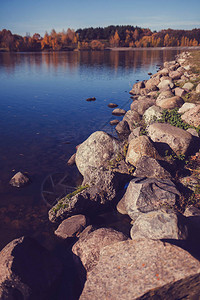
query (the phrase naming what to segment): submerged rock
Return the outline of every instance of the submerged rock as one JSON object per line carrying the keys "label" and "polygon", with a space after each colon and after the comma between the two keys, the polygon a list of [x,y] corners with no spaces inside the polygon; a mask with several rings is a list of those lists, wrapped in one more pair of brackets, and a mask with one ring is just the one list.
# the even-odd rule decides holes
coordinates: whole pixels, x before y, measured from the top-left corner
{"label": "submerged rock", "polygon": [[114,108],[118,107],[118,104],[113,103],[109,103],[108,106],[110,108]]}
{"label": "submerged rock", "polygon": [[9,183],[11,183],[9,184],[15,187],[21,187],[29,183],[30,182],[29,178],[22,173],[20,172],[19,172],[15,174],[11,179]]}
{"label": "submerged rock", "polygon": [[115,120],[111,120],[110,123],[110,125],[115,126],[113,125],[117,125],[120,121],[116,119]]}
{"label": "submerged rock", "polygon": [[123,109],[117,108],[113,110],[112,113],[113,115],[117,116],[121,116],[126,114],[126,111]]}
{"label": "submerged rock", "polygon": [[91,98],[87,98],[86,101],[95,101],[97,99],[94,97],[89,97]]}

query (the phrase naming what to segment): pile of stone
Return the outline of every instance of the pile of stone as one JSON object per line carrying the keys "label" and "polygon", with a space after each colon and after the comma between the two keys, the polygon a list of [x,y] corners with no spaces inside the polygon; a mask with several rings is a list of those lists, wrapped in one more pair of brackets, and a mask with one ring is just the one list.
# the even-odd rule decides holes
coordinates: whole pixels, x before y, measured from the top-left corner
{"label": "pile of stone", "polygon": [[[200,226],[200,210],[194,207],[189,207],[182,213],[176,209],[182,196],[174,176],[163,155],[163,149],[173,151],[177,156],[195,155],[194,144],[198,148],[199,138],[195,127],[200,126],[200,103],[186,103],[183,99],[187,93],[200,93],[200,82],[195,85],[191,82],[197,79],[196,75],[191,72],[187,59],[190,53],[181,53],[174,62],[164,62],[164,67],[155,74],[149,80],[135,83],[130,93],[135,97],[128,112],[115,110],[116,114],[124,115],[123,120],[117,124],[116,129],[120,137],[126,137],[126,142],[122,139],[117,139],[102,131],[95,132],[85,141],[78,148],[74,158],[79,172],[83,175],[82,191],[64,198],[49,211],[49,220],[57,225],[56,237],[63,240],[74,239],[72,250],[75,265],[79,276],[82,289],[79,299],[171,299],[197,299],[200,294],[200,274],[199,249],[196,241],[193,246],[197,247],[196,258],[192,255],[191,236],[194,241],[199,234]],[[6,266],[6,262],[11,256],[15,258],[16,253],[12,244],[0,253],[2,267],[6,270],[0,278],[1,291],[5,296],[16,292],[26,300],[31,292],[39,298],[40,294],[35,286],[27,283],[19,272],[20,268],[17,262],[12,272]],[[95,218],[99,213],[113,207],[121,214],[128,216],[130,221],[130,230],[128,234],[103,226],[95,227],[90,220]],[[164,109],[173,109],[178,107],[182,120],[193,127],[186,130],[164,123],[158,122]],[[53,258],[52,265],[48,267],[49,272],[53,272],[52,280],[47,282],[48,275],[43,289],[46,296],[48,285],[53,285],[56,278],[61,272],[59,264],[55,267]],[[191,189],[200,183],[198,176],[193,179],[189,176],[180,178],[179,182]],[[142,135],[141,121],[146,127],[146,134]],[[14,248],[20,243],[24,243],[24,239],[15,242]],[[12,299],[5,297],[1,299]],[[178,83],[181,87],[176,87]]]}

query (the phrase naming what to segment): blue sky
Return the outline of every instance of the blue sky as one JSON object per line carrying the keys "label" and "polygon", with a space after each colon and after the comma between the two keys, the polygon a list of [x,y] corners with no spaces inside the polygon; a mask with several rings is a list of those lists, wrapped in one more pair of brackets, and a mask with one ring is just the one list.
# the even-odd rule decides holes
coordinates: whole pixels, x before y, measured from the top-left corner
{"label": "blue sky", "polygon": [[170,28],[177,29],[187,29],[200,28],[200,1],[198,0],[145,0],[101,0],[97,1],[93,0],[17,0],[0,0],[0,31],[4,28],[9,29],[14,33],[24,35],[28,32],[32,35],[37,32],[43,36],[46,30],[50,32],[53,27],[57,32],[69,28],[75,29],[89,27],[104,27],[110,25],[130,25],[144,27],[153,30],[157,30]]}

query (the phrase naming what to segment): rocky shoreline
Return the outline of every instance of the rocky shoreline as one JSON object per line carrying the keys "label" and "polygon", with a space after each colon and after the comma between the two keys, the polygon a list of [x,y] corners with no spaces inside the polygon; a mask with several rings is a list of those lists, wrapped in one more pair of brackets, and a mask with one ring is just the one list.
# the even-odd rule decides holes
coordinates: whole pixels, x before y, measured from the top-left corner
{"label": "rocky shoreline", "polygon": [[[63,299],[63,294],[69,299],[172,299],[197,299],[200,295],[200,243],[198,238],[200,230],[200,75],[190,63],[191,53],[183,52],[173,61],[164,63],[163,67],[148,80],[135,83],[130,93],[133,100],[129,111],[123,112],[124,118],[115,126],[120,138],[117,139],[102,131],[95,132],[79,146],[73,158],[79,171],[83,177],[82,185],[59,201],[49,212],[49,220],[57,227],[55,234],[58,238],[65,254],[61,258],[51,254],[34,240],[27,237],[22,237],[11,242],[0,252],[0,299]],[[97,220],[100,214],[113,211],[116,217],[110,221],[110,226],[98,224]],[[123,224],[123,215],[128,221]]]}

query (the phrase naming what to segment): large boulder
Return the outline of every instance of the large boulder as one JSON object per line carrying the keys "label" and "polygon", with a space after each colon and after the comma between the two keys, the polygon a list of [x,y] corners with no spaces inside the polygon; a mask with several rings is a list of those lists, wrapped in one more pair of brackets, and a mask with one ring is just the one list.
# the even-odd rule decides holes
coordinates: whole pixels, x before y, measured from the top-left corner
{"label": "large boulder", "polygon": [[127,237],[122,233],[110,228],[100,228],[88,234],[85,238],[81,238],[80,240],[76,242],[72,248],[72,252],[78,257],[79,257],[83,265],[87,272],[91,271],[98,262],[100,253],[100,250],[104,247],[115,243],[121,241],[127,240]]}
{"label": "large boulder", "polygon": [[131,106],[131,110],[139,112],[137,113],[142,116],[147,109],[152,106],[155,105],[156,101],[157,100],[147,97],[143,97],[139,100],[136,100],[132,102]]}
{"label": "large boulder", "polygon": [[27,237],[22,237],[14,240],[4,247],[0,254],[0,286],[2,290],[2,295],[1,299],[9,299],[13,300],[18,299],[36,299],[40,300],[49,298],[54,287],[61,274],[62,268],[60,262],[44,248],[31,238]]}
{"label": "large boulder", "polygon": [[139,137],[134,139],[130,141],[126,157],[126,162],[131,164],[135,166],[140,158],[143,156],[153,157],[154,158],[158,158],[159,156],[157,151],[154,147],[150,140],[147,136],[139,136]]}
{"label": "large boulder", "polygon": [[133,224],[130,234],[132,239],[135,240],[139,239],[146,238],[157,240],[161,239],[182,240],[186,240],[188,237],[187,218],[182,215],[171,210],[167,209],[162,209],[157,211],[152,211],[148,213],[140,215]]}
{"label": "large boulder", "polygon": [[177,107],[181,107],[182,106],[184,102],[182,98],[178,96],[174,96],[174,97],[164,99],[156,102],[158,106],[162,108],[163,109],[173,109]]}
{"label": "large boulder", "polygon": [[123,199],[127,213],[134,221],[140,214],[147,213],[151,211],[158,210],[164,207],[173,207],[180,194],[171,180],[167,179],[144,178],[143,178],[135,178],[130,181],[127,189],[125,195],[124,193]]}
{"label": "large boulder", "polygon": [[120,151],[120,143],[114,138],[108,134],[102,131],[97,131],[90,135],[88,139],[81,144],[80,144],[76,153],[76,163],[77,167],[82,175],[84,175],[87,171],[88,167],[93,167],[97,168],[103,166],[106,161],[110,160],[113,156],[114,155]]}
{"label": "large boulder", "polygon": [[166,123],[155,123],[148,126],[147,130],[149,135],[151,139],[155,142],[159,142],[162,148],[163,148],[164,144],[168,145],[176,154],[186,154],[188,151],[192,141],[192,135],[184,130]]}
{"label": "large boulder", "polygon": [[101,168],[98,169],[89,167],[85,174],[83,183],[78,193],[71,197],[67,196],[58,201],[56,205],[50,209],[49,214],[49,220],[54,223],[57,223],[73,215],[78,214],[86,214],[86,215],[95,213],[108,206],[110,206],[112,201],[117,199],[119,191],[123,188],[124,185],[127,180],[128,175],[115,172]]}
{"label": "large boulder", "polygon": [[200,126],[200,105],[197,105],[197,106],[185,112],[181,117],[181,119],[190,125],[197,127]]}
{"label": "large boulder", "polygon": [[103,248],[100,254],[99,262],[88,275],[80,300],[115,299],[127,300],[140,299],[164,299],[168,300],[177,299],[198,299],[200,292],[200,262],[186,251],[177,246],[162,242],[145,239],[135,241],[129,240],[122,242]]}

